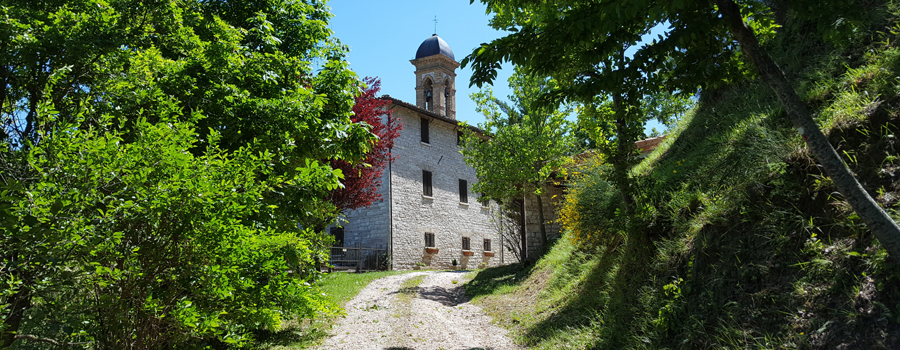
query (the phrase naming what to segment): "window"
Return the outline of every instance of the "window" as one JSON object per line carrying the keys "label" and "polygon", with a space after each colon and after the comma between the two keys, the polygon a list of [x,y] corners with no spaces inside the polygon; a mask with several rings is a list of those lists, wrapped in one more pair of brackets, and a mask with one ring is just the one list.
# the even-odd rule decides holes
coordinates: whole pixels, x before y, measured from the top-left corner
{"label": "window", "polygon": [[484,239],[484,251],[491,251],[491,240],[489,239]]}
{"label": "window", "polygon": [[471,250],[470,243],[470,238],[468,237],[462,237],[462,249],[465,250]]}
{"label": "window", "polygon": [[343,228],[339,227],[334,227],[330,229],[330,233],[335,239],[331,251],[331,255],[343,255],[343,250],[337,247],[342,247],[344,242],[344,232]]}
{"label": "window", "polygon": [[425,109],[431,111],[433,107],[433,84],[431,79],[426,78],[424,85]]}
{"label": "window", "polygon": [[424,118],[420,118],[421,132],[421,142],[426,143],[430,143],[429,132],[429,123],[428,119]]}
{"label": "window", "polygon": [[465,180],[460,179],[459,182],[459,199],[461,203],[467,203],[467,191],[468,193],[467,181]]}
{"label": "window", "polygon": [[344,232],[343,228],[339,227],[334,227],[330,229],[330,234],[335,237],[335,241],[333,246],[341,246],[343,245],[344,237]]}
{"label": "window", "polygon": [[449,112],[449,89],[445,89],[444,94],[444,115],[447,116]]}
{"label": "window", "polygon": [[432,185],[432,172],[430,171],[423,170],[422,174],[423,188],[423,195],[425,196],[429,196],[429,197],[433,196]]}
{"label": "window", "polygon": [[425,247],[435,247],[435,240],[434,233],[425,232]]}
{"label": "window", "polygon": [[462,143],[463,136],[463,132],[461,131],[457,131],[457,144],[459,147]]}
{"label": "window", "polygon": [[489,206],[490,199],[483,194],[479,194],[479,198],[478,200],[484,208]]}

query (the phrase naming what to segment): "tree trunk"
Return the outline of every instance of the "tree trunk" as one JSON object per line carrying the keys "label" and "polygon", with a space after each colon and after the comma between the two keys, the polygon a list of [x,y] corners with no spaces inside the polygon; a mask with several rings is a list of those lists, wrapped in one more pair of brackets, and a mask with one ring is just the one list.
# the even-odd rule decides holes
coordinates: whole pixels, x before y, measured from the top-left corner
{"label": "tree trunk", "polygon": [[526,230],[525,207],[525,202],[524,197],[519,201],[520,205],[520,216],[521,224],[520,222],[521,246],[521,260],[523,263],[526,262],[528,256],[527,251],[527,234]]}
{"label": "tree trunk", "polygon": [[613,96],[613,102],[616,115],[616,128],[617,148],[613,160],[614,179],[619,190],[626,213],[630,215],[633,211],[634,206],[634,202],[628,177],[628,157],[634,142],[629,142],[625,134],[626,128],[624,115],[622,117],[623,110],[621,93],[616,92]]}
{"label": "tree trunk", "polygon": [[7,98],[7,86],[9,79],[7,78],[8,74],[7,66],[4,64],[0,64],[0,116],[2,116],[4,103]]}
{"label": "tree trunk", "polygon": [[740,46],[741,50],[752,62],[759,72],[761,78],[776,94],[785,111],[788,118],[807,144],[811,151],[822,165],[826,173],[830,176],[836,187],[885,248],[893,259],[900,259],[900,228],[874,200],[861,185],[847,167],[812,118],[806,106],[795,92],[781,69],[760,45],[753,32],[742,19],[738,5],[732,0],[716,0],[717,5],[733,36]]}
{"label": "tree trunk", "polygon": [[537,201],[539,218],[540,222],[540,228],[541,238],[542,250],[545,251],[547,250],[547,235],[545,225],[544,214],[541,195],[536,195]]}
{"label": "tree trunk", "polygon": [[24,314],[31,305],[31,296],[30,289],[26,286],[22,285],[19,289],[11,298],[9,308],[9,313],[3,323],[5,325],[2,333],[0,333],[0,349],[5,349],[12,345],[15,340],[15,335],[19,330]]}

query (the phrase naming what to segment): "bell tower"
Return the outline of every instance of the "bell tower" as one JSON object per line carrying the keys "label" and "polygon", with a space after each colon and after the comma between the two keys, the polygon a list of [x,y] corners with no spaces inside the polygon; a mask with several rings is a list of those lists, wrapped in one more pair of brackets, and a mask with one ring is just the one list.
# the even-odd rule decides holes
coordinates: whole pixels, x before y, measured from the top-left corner
{"label": "bell tower", "polygon": [[419,47],[416,53],[415,59],[410,61],[416,68],[415,74],[416,78],[416,103],[418,107],[455,120],[455,81],[456,75],[455,70],[460,64],[456,62],[452,51],[445,41],[435,34],[423,42]]}

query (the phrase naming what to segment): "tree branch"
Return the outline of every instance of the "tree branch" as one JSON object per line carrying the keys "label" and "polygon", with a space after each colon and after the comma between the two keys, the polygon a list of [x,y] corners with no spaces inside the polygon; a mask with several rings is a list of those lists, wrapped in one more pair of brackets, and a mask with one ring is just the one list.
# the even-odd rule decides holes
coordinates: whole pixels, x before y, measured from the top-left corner
{"label": "tree branch", "polygon": [[33,335],[23,334],[13,336],[15,339],[19,339],[30,340],[39,342],[48,343],[57,346],[70,346],[87,345],[93,342],[63,342],[48,338],[44,338]]}

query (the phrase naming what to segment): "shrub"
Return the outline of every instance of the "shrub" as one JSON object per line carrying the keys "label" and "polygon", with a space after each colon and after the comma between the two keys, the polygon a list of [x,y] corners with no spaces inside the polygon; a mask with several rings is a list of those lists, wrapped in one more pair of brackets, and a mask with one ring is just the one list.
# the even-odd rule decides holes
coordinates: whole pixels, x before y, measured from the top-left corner
{"label": "shrub", "polygon": [[[197,136],[190,124],[181,122],[150,124],[143,120],[136,122],[137,138],[127,144],[118,133],[70,128],[54,133],[25,157],[40,178],[24,190],[24,200],[14,202],[12,210],[22,223],[8,226],[1,232],[12,273],[4,286],[9,294],[28,290],[32,306],[25,312],[28,320],[19,333],[35,333],[45,337],[96,342],[100,347],[113,348],[126,347],[145,348],[191,344],[215,339],[227,343],[242,343],[251,329],[278,329],[284,317],[331,311],[328,302],[306,282],[312,277],[314,242],[321,240],[312,230],[276,230],[251,217],[275,215],[275,208],[255,206],[255,202],[275,186],[297,181],[272,174],[268,165],[273,161],[273,154],[255,154],[244,148],[229,154],[211,145],[202,157],[190,154]],[[319,173],[306,178],[306,186],[324,181],[331,174]]]}
{"label": "shrub", "polygon": [[612,167],[604,163],[601,156],[592,156],[577,166],[570,172],[568,193],[560,209],[560,222],[565,230],[571,230],[570,238],[574,241],[583,244],[599,243],[612,238],[624,231],[625,219],[620,214],[623,209],[620,194],[609,179],[612,174]]}

